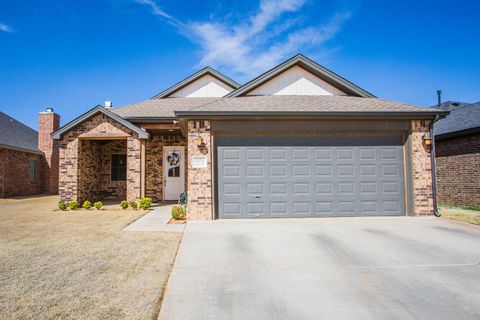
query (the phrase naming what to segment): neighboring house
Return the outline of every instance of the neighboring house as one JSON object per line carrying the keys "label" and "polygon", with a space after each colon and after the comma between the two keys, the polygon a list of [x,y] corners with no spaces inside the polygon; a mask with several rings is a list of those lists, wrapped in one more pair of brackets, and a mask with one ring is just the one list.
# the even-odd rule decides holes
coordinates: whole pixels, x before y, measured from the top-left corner
{"label": "neighboring house", "polygon": [[243,85],[237,83],[209,67],[205,68],[150,99],[115,109],[97,106],[55,132],[53,137],[60,141],[60,195],[62,201],[102,198],[134,200],[144,196],[153,197],[156,201],[177,199],[181,192],[188,191],[188,219],[271,217],[357,216],[374,215],[427,215],[433,213],[430,149],[422,142],[434,117],[445,112],[376,98],[368,92],[302,55],[297,55]]}
{"label": "neighboring house", "polygon": [[0,112],[0,198],[21,196],[43,194],[58,194],[58,142],[53,140],[51,137],[52,132],[58,130],[60,117],[51,109],[47,112],[41,112],[39,115],[39,132],[38,132],[9,116],[4,113]]}
{"label": "neighboring house", "polygon": [[450,114],[436,123],[434,127],[435,139],[438,199],[439,203],[443,204],[473,206],[480,206],[480,102],[471,104],[456,102],[446,102],[441,105],[441,109],[450,111]]}

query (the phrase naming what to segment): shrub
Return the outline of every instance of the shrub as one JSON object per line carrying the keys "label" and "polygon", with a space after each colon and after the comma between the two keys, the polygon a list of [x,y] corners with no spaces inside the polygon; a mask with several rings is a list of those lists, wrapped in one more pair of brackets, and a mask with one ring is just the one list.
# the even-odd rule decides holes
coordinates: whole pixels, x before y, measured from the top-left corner
{"label": "shrub", "polygon": [[85,209],[89,210],[92,206],[91,202],[87,200],[85,202],[84,200],[82,207]]}
{"label": "shrub", "polygon": [[175,220],[185,220],[186,218],[186,216],[184,208],[180,206],[173,206],[172,209],[172,218]]}
{"label": "shrub", "polygon": [[58,206],[59,209],[63,211],[66,211],[67,209],[67,204],[65,203],[59,203]]}
{"label": "shrub", "polygon": [[102,201],[98,201],[94,203],[94,207],[98,210],[99,210],[103,207],[103,203]]}
{"label": "shrub", "polygon": [[120,207],[123,209],[127,209],[129,205],[128,201],[127,200],[123,200],[122,202],[121,200]]}
{"label": "shrub", "polygon": [[138,210],[138,206],[136,202],[135,201],[131,201],[130,203],[130,207],[135,210]]}
{"label": "shrub", "polygon": [[79,207],[79,202],[77,201],[70,201],[68,206],[70,206],[68,207],[72,210],[77,210]]}
{"label": "shrub", "polygon": [[140,202],[140,208],[146,210],[150,208],[152,204],[152,198],[144,197],[146,198],[142,198]]}

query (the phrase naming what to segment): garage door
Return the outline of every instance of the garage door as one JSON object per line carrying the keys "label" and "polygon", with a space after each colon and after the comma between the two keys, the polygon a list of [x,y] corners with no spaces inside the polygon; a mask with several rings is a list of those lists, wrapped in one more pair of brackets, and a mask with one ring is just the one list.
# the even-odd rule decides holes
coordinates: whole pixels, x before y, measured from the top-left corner
{"label": "garage door", "polygon": [[288,217],[405,215],[404,170],[402,140],[400,136],[303,136],[276,136],[251,136],[247,138],[224,137],[217,149],[217,182],[218,214],[219,218]]}

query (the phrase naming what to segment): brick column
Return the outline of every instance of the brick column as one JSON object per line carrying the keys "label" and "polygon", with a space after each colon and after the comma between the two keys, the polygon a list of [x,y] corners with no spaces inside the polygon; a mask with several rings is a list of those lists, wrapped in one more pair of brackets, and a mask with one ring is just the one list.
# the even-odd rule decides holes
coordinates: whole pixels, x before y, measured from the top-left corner
{"label": "brick column", "polygon": [[78,199],[78,188],[77,184],[79,171],[78,173],[79,139],[70,134],[66,134],[61,140],[59,146],[59,159],[60,163],[59,170],[59,186],[60,202],[66,202]]}
{"label": "brick column", "polygon": [[135,137],[128,137],[127,142],[127,201],[135,201],[141,197],[141,140]]}
{"label": "brick column", "polygon": [[45,182],[43,187],[45,193],[56,194],[60,191],[58,190],[59,178],[59,143],[51,138],[51,134],[59,129],[60,123],[60,116],[57,114],[52,111],[40,112],[39,115],[38,148],[44,153],[44,168]]}
{"label": "brick column", "polygon": [[[205,120],[203,128],[199,128],[199,122],[195,125],[195,121],[188,121],[188,134],[187,151],[188,155],[187,168],[188,172],[187,177],[188,205],[188,220],[211,220],[213,215],[212,210],[212,162],[211,136],[210,131],[210,122]],[[200,156],[207,157],[207,168],[193,168],[191,160],[193,156]],[[200,147],[196,144],[196,139],[199,132],[206,146]]]}
{"label": "brick column", "polygon": [[429,131],[429,125],[430,121],[418,120],[413,120],[411,124],[412,134],[411,132],[412,154],[413,188],[413,195],[414,215],[433,215],[433,199],[432,182],[431,159],[430,148],[423,143],[423,137],[425,133]]}

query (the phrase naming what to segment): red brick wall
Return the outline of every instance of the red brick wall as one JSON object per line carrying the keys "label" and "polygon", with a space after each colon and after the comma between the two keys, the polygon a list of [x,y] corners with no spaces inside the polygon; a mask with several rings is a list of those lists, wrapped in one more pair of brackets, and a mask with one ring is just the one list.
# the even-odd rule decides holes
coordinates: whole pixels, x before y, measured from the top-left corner
{"label": "red brick wall", "polygon": [[[24,196],[44,193],[44,185],[43,183],[45,175],[42,164],[43,156],[41,155],[30,153],[9,149],[0,148],[0,198],[7,197]],[[30,181],[30,160],[37,160],[37,178],[35,182]]]}
{"label": "red brick wall", "polygon": [[45,193],[58,194],[59,167],[59,143],[51,138],[51,134],[59,129],[60,123],[60,116],[52,112],[39,112],[38,149],[44,152],[45,157],[41,165],[44,167],[45,177]]}
{"label": "red brick wall", "polygon": [[436,141],[436,163],[437,183],[438,201],[440,204],[463,205],[471,205],[480,206],[480,134],[473,135]]}

